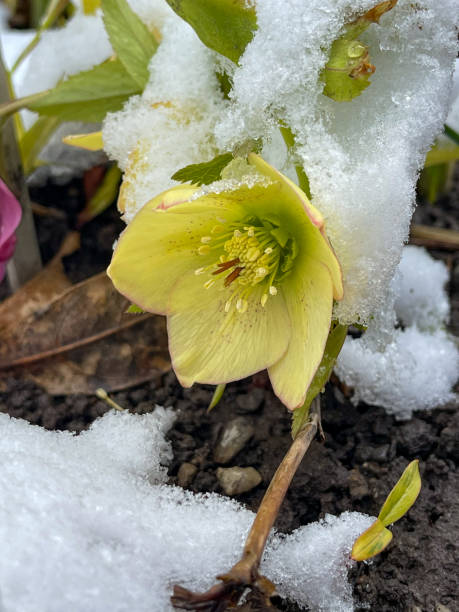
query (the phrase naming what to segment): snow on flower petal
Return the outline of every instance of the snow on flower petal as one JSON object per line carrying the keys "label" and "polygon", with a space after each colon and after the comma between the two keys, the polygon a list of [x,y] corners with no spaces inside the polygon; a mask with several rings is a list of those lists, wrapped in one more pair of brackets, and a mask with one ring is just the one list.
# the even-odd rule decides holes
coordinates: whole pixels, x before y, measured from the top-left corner
{"label": "snow on flower petal", "polygon": [[330,327],[333,299],[340,299],[343,293],[340,266],[325,234],[323,218],[299,188],[254,153],[248,156],[249,167],[256,173],[256,180],[224,183],[199,190],[195,187],[183,186],[166,191],[143,207],[123,233],[115,251],[108,272],[117,289],[145,310],[168,315],[169,350],[174,369],[183,386],[191,386],[194,382],[218,384],[240,379],[268,367],[275,392],[291,410],[303,403],[307,389],[320,362]]}
{"label": "snow on flower petal", "polygon": [[21,219],[22,212],[19,202],[0,178],[0,282],[3,278],[5,272],[6,262],[13,256],[16,239],[14,233]]}

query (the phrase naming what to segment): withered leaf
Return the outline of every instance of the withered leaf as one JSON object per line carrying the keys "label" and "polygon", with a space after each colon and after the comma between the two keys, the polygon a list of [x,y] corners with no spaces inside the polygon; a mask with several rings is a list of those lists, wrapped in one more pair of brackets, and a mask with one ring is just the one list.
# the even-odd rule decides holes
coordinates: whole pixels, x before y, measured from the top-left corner
{"label": "withered leaf", "polygon": [[52,394],[83,393],[93,393],[99,386],[109,391],[125,388],[151,379],[170,368],[165,321],[163,317],[148,314],[139,316],[125,314],[130,303],[115,290],[107,276],[102,273],[71,287],[46,305],[17,319],[3,330],[0,348],[0,377],[12,375],[34,380]]}

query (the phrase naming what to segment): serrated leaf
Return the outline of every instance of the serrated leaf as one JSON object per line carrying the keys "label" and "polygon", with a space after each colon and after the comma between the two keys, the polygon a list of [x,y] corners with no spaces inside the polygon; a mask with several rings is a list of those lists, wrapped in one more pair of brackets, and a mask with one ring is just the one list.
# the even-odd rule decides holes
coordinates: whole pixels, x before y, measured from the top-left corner
{"label": "serrated leaf", "polygon": [[112,47],[126,70],[139,87],[143,90],[149,78],[148,64],[159,46],[155,38],[138,16],[130,7],[126,0],[102,0],[103,19]]}
{"label": "serrated leaf", "polygon": [[108,112],[120,110],[123,104],[130,96],[141,93],[139,86],[129,75],[119,60],[109,60],[87,71],[76,74],[61,82],[53,89],[27,104],[27,108],[37,112],[42,115],[55,116],[62,121],[78,121],[97,122],[102,120]]}
{"label": "serrated leaf", "polygon": [[306,423],[308,419],[309,411],[310,406],[313,400],[320,392],[327,382],[331,374],[336,361],[345,339],[348,327],[340,324],[336,324],[329,334],[323,356],[320,364],[307,392],[306,398],[304,404],[293,412],[292,429],[292,437],[295,438]]}
{"label": "serrated leaf", "polygon": [[82,134],[74,134],[63,137],[62,142],[67,145],[82,148],[86,150],[93,151],[98,151],[103,149],[102,131],[93,132]]}
{"label": "serrated leaf", "polygon": [[217,406],[221,399],[225,390],[226,386],[226,384],[220,384],[216,386],[216,387],[210,403],[208,407],[207,412],[209,412]]}
{"label": "serrated leaf", "polygon": [[247,0],[166,0],[172,9],[183,19],[189,23],[206,46],[222,54],[237,63],[248,43],[252,40],[253,34],[257,27],[255,6],[248,6]]}
{"label": "serrated leaf", "polygon": [[229,164],[233,157],[232,153],[225,153],[214,158],[210,161],[198,164],[191,164],[179,170],[171,177],[172,179],[183,183],[190,182],[195,185],[207,185],[221,178],[221,173],[225,167]]}
{"label": "serrated leaf", "polygon": [[378,518],[363,534],[358,537],[354,543],[351,554],[351,558],[357,561],[361,561],[366,560],[378,554],[385,549],[392,539],[392,534],[383,524]]}
{"label": "serrated leaf", "polygon": [[378,519],[386,526],[395,522],[401,518],[412,506],[419,494],[421,487],[421,480],[419,472],[419,461],[414,459],[407,467],[399,480],[388,496],[379,514]]}

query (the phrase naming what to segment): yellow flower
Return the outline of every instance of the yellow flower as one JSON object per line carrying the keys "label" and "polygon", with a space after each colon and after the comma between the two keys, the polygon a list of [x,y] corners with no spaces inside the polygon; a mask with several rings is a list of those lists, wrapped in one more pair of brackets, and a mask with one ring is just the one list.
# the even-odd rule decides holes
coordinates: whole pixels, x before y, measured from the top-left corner
{"label": "yellow flower", "polygon": [[343,291],[340,266],[325,234],[323,218],[297,186],[255,154],[249,154],[248,161],[263,179],[251,185],[241,184],[235,189],[216,193],[203,193],[198,187],[181,185],[159,195],[142,208],[120,237],[108,273],[117,289],[144,310],[167,315],[170,353],[173,367],[182,385],[187,387],[195,383],[221,384],[240,379],[267,368],[275,392],[288,408],[294,409],[303,403],[307,389],[321,360],[330,327],[333,301],[341,299]]}

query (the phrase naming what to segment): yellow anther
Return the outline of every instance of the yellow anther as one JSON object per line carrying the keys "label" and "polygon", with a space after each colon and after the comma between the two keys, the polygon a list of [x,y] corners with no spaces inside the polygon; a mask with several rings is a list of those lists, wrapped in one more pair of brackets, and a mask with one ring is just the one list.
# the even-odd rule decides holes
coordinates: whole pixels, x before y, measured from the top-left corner
{"label": "yellow anther", "polygon": [[251,262],[253,262],[257,260],[260,255],[260,251],[259,249],[255,247],[250,247],[252,248],[249,248],[246,254],[246,259]]}
{"label": "yellow anther", "polygon": [[211,288],[215,283],[216,282],[215,279],[210,279],[204,283],[204,287],[207,289]]}
{"label": "yellow anther", "polygon": [[201,238],[201,242],[205,244],[210,242],[213,239],[209,236],[204,236],[202,237]]}
{"label": "yellow anther", "polygon": [[225,228],[221,225],[219,224],[220,225],[216,225],[212,228],[211,233],[214,234],[222,233],[223,232]]}
{"label": "yellow anther", "polygon": [[194,272],[195,275],[202,275],[200,274],[204,273],[205,269],[204,267],[201,267],[197,269]]}
{"label": "yellow anther", "polygon": [[263,294],[261,298],[261,303],[262,307],[264,307],[268,299],[268,294]]}
{"label": "yellow anther", "polygon": [[274,286],[270,286],[269,291],[269,293],[273,296],[277,295],[278,292],[276,287]]}
{"label": "yellow anther", "polygon": [[264,251],[265,254],[271,254],[273,250],[271,247],[267,247]]}
{"label": "yellow anther", "polygon": [[242,233],[238,230],[237,229],[233,231],[235,232],[233,233],[234,237],[241,237],[242,235]]}
{"label": "yellow anther", "polygon": [[259,267],[258,269],[257,267],[256,274],[258,276],[264,276],[266,275],[268,271],[263,267]]}
{"label": "yellow anther", "polygon": [[248,308],[248,304],[247,300],[240,298],[237,300],[236,307],[237,311],[241,314],[246,312]]}
{"label": "yellow anther", "polygon": [[226,301],[224,308],[225,313],[228,313],[231,307],[231,300],[227,300],[229,301]]}
{"label": "yellow anther", "polygon": [[253,237],[255,235],[255,231],[253,227],[249,227],[251,228],[248,228],[248,235],[249,237]]}
{"label": "yellow anther", "polygon": [[209,253],[210,251],[210,247],[207,245],[201,245],[197,250],[199,255],[204,255]]}

